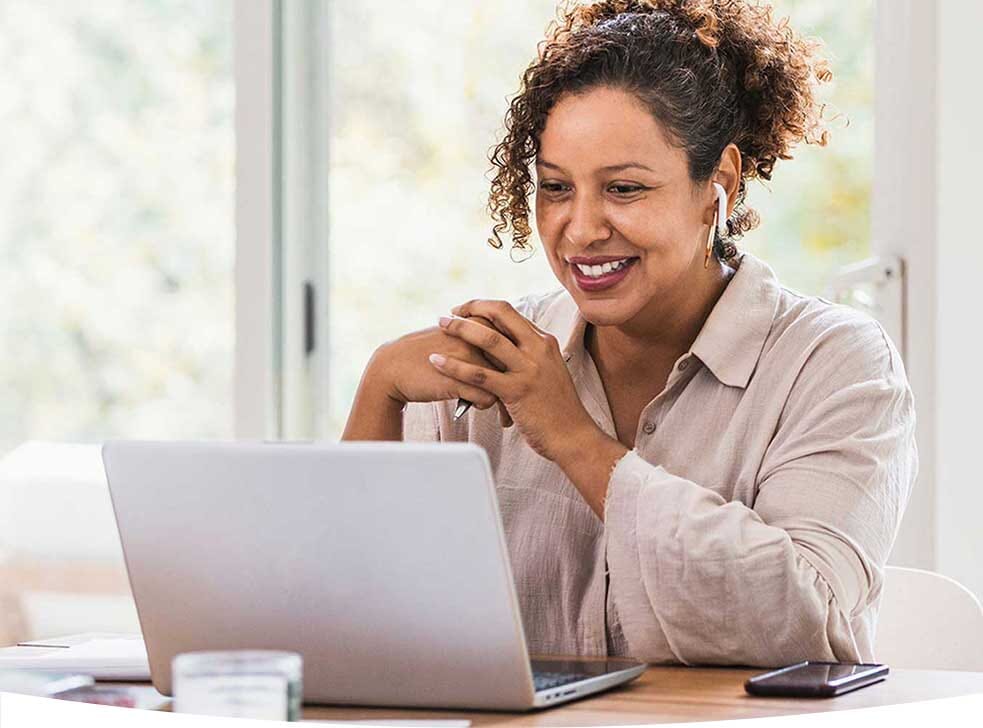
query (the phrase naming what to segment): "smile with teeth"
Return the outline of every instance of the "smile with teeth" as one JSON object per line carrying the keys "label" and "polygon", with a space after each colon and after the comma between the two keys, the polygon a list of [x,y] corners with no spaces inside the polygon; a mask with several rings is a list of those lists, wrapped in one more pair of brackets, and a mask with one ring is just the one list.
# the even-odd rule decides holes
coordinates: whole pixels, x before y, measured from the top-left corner
{"label": "smile with teeth", "polygon": [[582,264],[575,264],[581,273],[587,277],[596,278],[621,268],[629,262],[632,258],[623,258],[625,259],[607,262],[601,265],[596,265],[590,266]]}

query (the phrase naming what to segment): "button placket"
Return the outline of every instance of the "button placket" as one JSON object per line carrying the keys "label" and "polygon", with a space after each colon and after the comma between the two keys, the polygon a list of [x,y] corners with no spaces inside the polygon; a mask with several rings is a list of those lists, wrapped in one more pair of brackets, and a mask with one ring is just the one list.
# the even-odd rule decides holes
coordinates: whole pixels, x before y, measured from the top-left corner
{"label": "button placket", "polygon": [[666,394],[673,388],[680,377],[690,366],[693,358],[692,354],[687,354],[685,358],[675,364],[669,373],[668,380],[665,388],[661,394],[656,399]]}

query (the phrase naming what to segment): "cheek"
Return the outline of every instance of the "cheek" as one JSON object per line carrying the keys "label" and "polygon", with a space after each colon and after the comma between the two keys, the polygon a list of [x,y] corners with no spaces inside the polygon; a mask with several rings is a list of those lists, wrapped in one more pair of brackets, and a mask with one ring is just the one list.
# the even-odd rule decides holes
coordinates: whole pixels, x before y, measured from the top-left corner
{"label": "cheek", "polygon": [[536,204],[535,211],[535,223],[538,234],[552,265],[555,254],[562,232],[562,227],[559,222],[557,214],[547,205]]}
{"label": "cheek", "polygon": [[542,202],[537,196],[534,208],[536,225],[541,237],[549,237],[551,228],[555,227],[554,219],[556,217],[550,213],[550,206]]}
{"label": "cheek", "polygon": [[653,201],[648,204],[639,204],[612,208],[609,212],[609,220],[621,236],[637,248],[653,254],[670,254],[685,247],[681,243],[686,238],[690,223],[679,207],[664,201]]}
{"label": "cheek", "polygon": [[562,278],[566,263],[561,261],[557,253],[556,246],[554,245],[541,235],[541,237],[549,266],[557,278]]}
{"label": "cheek", "polygon": [[610,223],[620,237],[624,239],[634,247],[647,252],[653,252],[663,247],[666,239],[672,229],[672,225],[663,211],[652,207],[643,207],[639,205],[632,208],[617,208],[610,211],[609,216]]}

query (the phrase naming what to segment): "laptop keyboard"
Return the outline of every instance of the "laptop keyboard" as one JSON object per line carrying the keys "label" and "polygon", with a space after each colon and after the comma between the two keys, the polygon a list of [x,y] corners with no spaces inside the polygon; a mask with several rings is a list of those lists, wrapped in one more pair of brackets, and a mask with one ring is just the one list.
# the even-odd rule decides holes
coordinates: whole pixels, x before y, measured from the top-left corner
{"label": "laptop keyboard", "polygon": [[536,692],[556,687],[584,679],[584,675],[568,673],[548,672],[534,672],[533,677],[534,685]]}

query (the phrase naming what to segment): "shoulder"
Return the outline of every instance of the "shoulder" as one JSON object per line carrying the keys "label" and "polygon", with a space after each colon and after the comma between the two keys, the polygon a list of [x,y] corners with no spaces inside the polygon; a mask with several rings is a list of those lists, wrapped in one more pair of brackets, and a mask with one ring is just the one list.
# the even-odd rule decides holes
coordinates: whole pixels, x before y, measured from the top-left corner
{"label": "shoulder", "polygon": [[907,388],[907,379],[900,353],[880,322],[860,310],[816,296],[807,296],[781,286],[772,327],[763,347],[762,358],[771,367],[782,367],[829,387],[842,387],[858,381],[881,380],[902,388]]}

